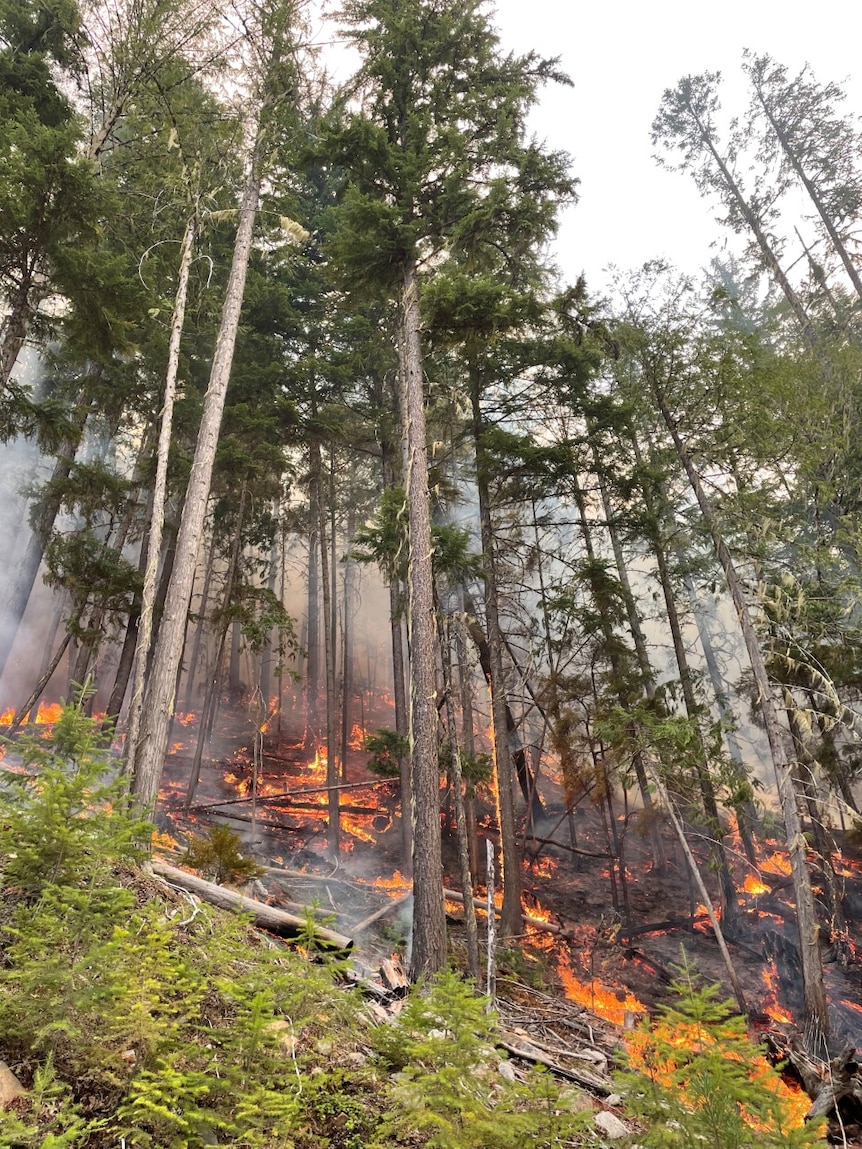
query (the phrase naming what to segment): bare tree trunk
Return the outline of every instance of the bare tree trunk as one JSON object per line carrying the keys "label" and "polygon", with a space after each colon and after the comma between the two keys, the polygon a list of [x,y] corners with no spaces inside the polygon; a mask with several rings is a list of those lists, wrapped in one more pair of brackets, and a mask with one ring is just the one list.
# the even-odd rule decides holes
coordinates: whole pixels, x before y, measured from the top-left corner
{"label": "bare tree trunk", "polygon": [[308,545],[307,632],[305,689],[306,721],[304,747],[306,754],[310,755],[317,750],[319,715],[320,653],[319,558],[320,487],[319,448],[317,453],[316,469],[310,447],[309,509],[311,522]]}
{"label": "bare tree trunk", "polygon": [[258,124],[255,128],[247,180],[239,213],[239,223],[222,315],[178,537],[177,555],[156,645],[144,701],[143,717],[133,770],[133,793],[139,808],[149,811],[154,806],[165,758],[169,723],[174,710],[177,669],[180,663],[189,607],[206,513],[219,434],[237,335],[260,192],[263,140]]}
{"label": "bare tree trunk", "polygon": [[229,610],[233,599],[238,577],[247,490],[243,482],[238,514],[238,518],[223,595],[221,618],[215,656],[202,710],[197,744],[188,785],[185,806],[189,807],[193,801],[201,770],[204,748],[211,734],[217,705],[221,666],[230,624]]}
{"label": "bare tree trunk", "polygon": [[455,809],[460,877],[464,896],[464,920],[469,970],[475,982],[479,985],[479,965],[478,934],[474,906],[470,855],[468,843],[468,827],[465,809],[461,760],[456,727],[452,680],[451,631],[451,617],[446,617],[442,639],[442,660],[444,683],[447,734],[450,751],[450,775]]}
{"label": "bare tree trunk", "polygon": [[860,300],[862,300],[862,279],[815,185],[809,177],[802,164],[787,133],[776,118],[771,107],[764,94],[762,86],[752,76],[754,91],[780,144],[789,162],[809,196],[846,271]]}
{"label": "bare tree trunk", "polygon": [[[406,737],[409,733],[410,723],[406,686],[402,618],[404,610],[401,581],[394,575],[389,582],[390,628],[393,670],[393,690],[396,732]],[[411,806],[412,782],[412,755],[403,755],[400,760],[400,787],[402,810],[401,822],[402,840],[402,873],[406,879],[412,875],[413,840]],[[387,438],[381,443],[381,449],[384,485],[391,487],[396,484],[395,465],[392,448]]]}
{"label": "bare tree trunk", "polygon": [[829,1019],[818,942],[819,930],[806,855],[806,844],[797,807],[793,777],[792,754],[788,746],[749,605],[731,554],[718,525],[717,519],[660,388],[653,383],[653,394],[712,538],[738,618],[751,665],[772,758],[783,817],[797,911],[797,922],[803,983],[805,1042],[810,1054],[828,1059]]}
{"label": "bare tree trunk", "polygon": [[[613,628],[608,618],[602,596],[601,587],[591,583],[591,590],[600,614],[602,633],[620,704],[623,710],[628,710],[631,700],[630,693],[624,683],[624,676]],[[577,476],[572,475],[573,493],[578,512],[579,523],[589,563],[595,564],[595,550],[590,522],[588,518],[585,498]],[[641,752],[637,751],[631,757],[644,810],[651,813],[654,805]],[[654,857],[657,867],[664,864],[662,845],[657,825],[651,817],[650,822],[650,833]],[[633,725],[632,733],[636,738],[637,732]]]}
{"label": "bare tree trunk", "polygon": [[490,664],[493,744],[501,850],[503,901],[500,926],[501,937],[516,936],[522,932],[521,881],[521,863],[516,834],[513,788],[513,768],[509,746],[506,713],[507,708],[497,584],[488,468],[489,464],[483,443],[484,424],[481,406],[481,384],[476,364],[472,362],[469,369],[471,390],[473,442],[476,461],[476,477],[483,564],[485,610]]}
{"label": "bare tree trunk", "polygon": [[343,781],[346,770],[352,724],[352,700],[354,681],[354,629],[356,560],[352,558],[351,553],[356,526],[356,510],[352,500],[347,513],[346,531],[347,555],[344,566],[342,643],[341,706],[341,759]]}
{"label": "bare tree trunk", "polygon": [[152,640],[154,608],[161,555],[167,495],[167,474],[173,424],[173,412],[189,279],[196,234],[196,215],[191,215],[187,222],[180,250],[179,271],[172,318],[157,452],[156,474],[153,482],[152,503],[138,634],[138,641],[125,749],[126,762],[134,763],[139,741],[146,675]]}
{"label": "bare tree trunk", "polygon": [[210,535],[208,554],[204,561],[205,566],[204,581],[201,591],[200,604],[197,612],[194,640],[188,665],[183,705],[183,709],[187,712],[192,711],[195,694],[194,689],[197,676],[197,668],[201,659],[201,650],[207,626],[207,614],[214,570],[215,546],[212,531]]}
{"label": "bare tree trunk", "polygon": [[[320,542],[321,582],[323,594],[323,623],[325,679],[326,683],[326,736],[328,805],[327,846],[330,857],[335,860],[338,856],[340,831],[339,794],[337,788],[339,780],[337,755],[336,712],[335,634],[333,627],[332,602],[332,587],[329,575],[329,554],[326,507],[323,498],[318,498],[318,529]],[[313,461],[313,469],[319,477],[321,472],[320,443],[314,439],[310,445]]]}
{"label": "bare tree trunk", "polygon": [[416,266],[410,262],[404,270],[399,347],[399,376],[409,534],[408,576],[411,695],[412,812],[414,841],[413,858],[414,903],[413,908],[413,947],[409,977],[431,976],[445,967],[447,956],[439,801],[439,774],[437,746],[436,650],[426,431],[423,388],[423,366],[420,329],[419,290]]}
{"label": "bare tree trunk", "polygon": [[[679,674],[684,703],[688,717],[695,725],[697,759],[695,768],[702,801],[712,839],[712,851],[719,876],[724,925],[729,936],[735,936],[739,930],[739,906],[734,882],[722,836],[721,823],[716,796],[700,724],[700,708],[695,694],[694,683],[683,635],[682,627],[661,531],[661,521],[667,515],[660,515],[647,482],[642,482],[641,491],[647,516],[646,533],[655,559]],[[636,457],[640,463],[638,446],[635,442]]]}

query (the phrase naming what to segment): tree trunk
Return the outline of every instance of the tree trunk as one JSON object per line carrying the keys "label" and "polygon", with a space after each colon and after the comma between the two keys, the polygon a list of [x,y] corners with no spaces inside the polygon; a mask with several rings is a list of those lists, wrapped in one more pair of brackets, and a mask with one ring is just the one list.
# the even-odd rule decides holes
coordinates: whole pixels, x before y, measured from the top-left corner
{"label": "tree trunk", "polygon": [[442,661],[444,681],[447,734],[450,751],[450,777],[455,809],[459,867],[465,907],[464,923],[465,927],[468,965],[471,974],[478,987],[479,981],[479,965],[478,934],[474,907],[470,853],[468,841],[468,826],[465,808],[460,752],[457,735],[452,681],[451,628],[451,617],[446,618],[442,640]]}
{"label": "tree trunk", "polygon": [[306,755],[313,756],[317,749],[318,736],[320,673],[320,616],[319,593],[319,556],[320,486],[319,447],[317,452],[315,468],[314,456],[310,447],[309,510],[311,522],[308,545],[307,627],[305,693],[306,717],[304,748]]}
{"label": "tree trunk", "polygon": [[[612,626],[609,620],[601,587],[591,581],[591,589],[600,617],[602,634],[613,676],[620,705],[623,710],[628,710],[632,700],[624,681],[624,675]],[[572,475],[573,492],[586,553],[590,563],[595,563],[596,558],[590,523],[587,514],[586,502],[577,476]],[[633,753],[632,761],[644,810],[651,813],[654,805],[641,752]],[[657,866],[665,864],[662,845],[657,825],[654,819],[650,818],[650,833],[654,858]],[[637,732],[633,727],[632,733],[637,740]]]}
{"label": "tree trunk", "polygon": [[256,124],[247,180],[239,215],[239,223],[222,315],[178,537],[177,553],[146,691],[141,731],[133,770],[133,791],[137,806],[148,812],[155,804],[167,747],[168,729],[174,708],[176,676],[181,657],[187,618],[209,495],[217,445],[235,346],[253,237],[255,218],[260,195],[263,136]]}
{"label": "tree trunk", "polygon": [[[339,796],[337,788],[339,780],[337,754],[336,719],[336,705],[335,634],[333,625],[332,594],[329,566],[330,561],[326,506],[322,498],[318,498],[318,528],[320,544],[320,568],[323,597],[323,627],[326,694],[326,772],[328,795],[327,848],[332,861],[338,858],[340,831]],[[313,471],[320,477],[321,471],[321,455],[319,441],[313,440],[310,445]]]}
{"label": "tree trunk", "polygon": [[677,430],[660,388],[653,385],[654,396],[711,536],[739,621],[749,658],[772,757],[779,799],[782,810],[797,911],[797,921],[803,982],[805,1043],[810,1053],[827,1059],[829,1021],[818,942],[819,929],[806,856],[806,845],[797,808],[790,753],[771,686],[750,608],[730,551],[720,531],[714,511],[705,493],[699,476]]}
{"label": "tree trunk", "polygon": [[193,801],[201,770],[204,748],[211,734],[217,705],[221,666],[228,632],[231,626],[229,613],[238,579],[240,554],[242,549],[242,537],[247,489],[243,482],[238,518],[225,584],[222,605],[222,617],[220,623],[215,655],[202,710],[197,745],[188,784],[185,806],[189,807]]}
{"label": "tree trunk", "polygon": [[[393,691],[396,732],[406,737],[409,733],[410,723],[406,686],[402,617],[403,613],[403,598],[400,580],[393,575],[389,584],[390,626],[393,672]],[[402,840],[402,875],[408,879],[412,874],[413,839],[411,805],[412,783],[412,755],[405,755],[400,760],[400,787],[402,810],[401,820]],[[392,449],[388,439],[383,438],[381,449],[384,483],[388,488],[396,484],[395,469]]]}
{"label": "tree trunk", "polygon": [[761,253],[764,264],[779,286],[796,318],[804,335],[813,344],[816,340],[816,334],[801,299],[792,287],[777,258],[756,214],[748,203],[734,177],[717,149],[709,131],[696,115],[692,113],[703,142],[711,154],[731,197],[754,236]]}
{"label": "tree trunk", "polygon": [[823,224],[860,300],[862,300],[862,279],[845,245],[814,184],[804,169],[789,137],[775,117],[760,85],[754,82],[754,90],[761,105],[789,162],[809,196],[819,215]]}
{"label": "tree trunk", "polygon": [[354,596],[356,569],[356,562],[351,553],[356,526],[356,510],[352,499],[347,513],[346,532],[346,556],[344,568],[342,642],[341,707],[341,759],[343,781],[346,770],[352,726],[352,700],[354,681],[354,617],[355,607]]}
{"label": "tree trunk", "polygon": [[694,683],[684,639],[662,535],[661,520],[667,517],[657,509],[647,481],[640,485],[647,517],[646,533],[654,555],[663,596],[687,716],[695,724],[697,761],[695,766],[698,786],[712,839],[712,850],[719,876],[724,926],[730,937],[739,933],[739,906],[734,882],[722,836],[721,822],[707,755],[699,723],[701,710],[695,694]]}
{"label": "tree trunk", "polygon": [[483,564],[485,610],[490,664],[493,746],[499,823],[500,829],[503,900],[500,933],[503,938],[519,935],[522,931],[521,882],[521,862],[516,833],[513,788],[513,768],[508,739],[506,693],[502,654],[503,645],[500,624],[488,466],[483,439],[484,424],[481,406],[481,383],[475,357],[471,354],[470,373],[473,443],[476,462],[476,478]]}
{"label": "tree trunk", "polygon": [[409,535],[408,583],[411,693],[410,732],[412,763],[413,875],[414,889],[413,936],[410,977],[432,976],[445,966],[447,958],[439,803],[439,782],[436,692],[436,654],[431,537],[418,278],[415,264],[409,263],[404,269],[399,340],[399,376]]}

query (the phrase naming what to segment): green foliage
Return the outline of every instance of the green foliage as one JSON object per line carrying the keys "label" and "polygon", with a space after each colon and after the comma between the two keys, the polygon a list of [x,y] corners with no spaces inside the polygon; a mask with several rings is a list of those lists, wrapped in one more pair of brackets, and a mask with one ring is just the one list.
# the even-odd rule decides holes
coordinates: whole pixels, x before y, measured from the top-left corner
{"label": "green foliage", "polygon": [[686,1149],[694,1143],[714,1149],[767,1149],[772,1146],[796,1149],[816,1143],[822,1131],[819,1123],[804,1125],[790,1114],[787,1092],[777,1072],[769,1066],[747,1036],[744,1019],[734,1012],[733,1003],[719,999],[720,986],[702,983],[684,953],[673,988],[678,1002],[661,1008],[656,1019],[643,1024],[629,1043],[631,1071],[621,1077],[628,1109],[638,1114],[648,1128],[637,1139],[648,1149]]}
{"label": "green foliage", "polygon": [[528,1144],[540,1149],[568,1146],[584,1126],[584,1117],[573,1112],[570,1100],[546,1074],[534,1074],[528,1083],[518,1086],[501,1078],[497,1069],[499,1059],[493,1047],[494,1018],[486,1011],[486,1000],[476,995],[454,972],[446,971],[429,987],[418,987],[395,1022],[376,1030],[376,1049],[389,1067],[398,1072],[391,1087],[391,1100],[396,1111],[383,1123],[382,1132],[389,1140],[374,1140],[372,1149],[386,1149],[399,1144],[413,1144],[417,1131],[429,1149],[513,1149]]}
{"label": "green foliage", "polygon": [[29,898],[52,887],[88,886],[94,899],[106,889],[108,877],[103,858],[128,859],[138,856],[140,840],[150,837],[147,824],[132,817],[114,817],[113,809],[124,802],[125,784],[115,776],[116,765],[109,756],[109,740],[77,705],[65,705],[49,739],[24,734],[15,744],[24,772],[0,770],[0,879],[6,888],[15,888]]}
{"label": "green foliage", "polygon": [[[86,1146],[90,1149],[114,1149],[124,1138],[126,1145],[170,1149],[219,1142],[270,1149],[324,1145],[322,1141],[302,1141],[298,1132],[308,1124],[299,1049],[307,1069],[312,1040],[325,1024],[337,1028],[342,1042],[349,1042],[355,1012],[350,996],[334,992],[331,972],[287,951],[256,944],[244,920],[152,896],[152,884],[131,866],[151,828],[129,813],[122,786],[111,778],[110,760],[91,721],[76,707],[66,707],[50,736],[20,742],[27,773],[7,771],[0,786],[0,886],[4,894],[0,933],[5,967],[0,989],[0,1055],[26,1084],[27,1093],[12,1111],[0,1114],[0,1147]],[[229,863],[236,843],[224,842],[213,853]]]}
{"label": "green foliage", "polygon": [[182,860],[184,864],[211,878],[218,883],[230,882],[241,883],[249,881],[265,872],[256,862],[240,854],[240,839],[236,833],[226,826],[218,825],[211,828],[206,838],[195,836],[190,837],[187,850]]}
{"label": "green foliage", "polygon": [[381,728],[375,734],[366,736],[363,749],[370,755],[367,765],[369,769],[382,777],[396,778],[400,776],[401,762],[410,754],[409,739],[393,729]]}

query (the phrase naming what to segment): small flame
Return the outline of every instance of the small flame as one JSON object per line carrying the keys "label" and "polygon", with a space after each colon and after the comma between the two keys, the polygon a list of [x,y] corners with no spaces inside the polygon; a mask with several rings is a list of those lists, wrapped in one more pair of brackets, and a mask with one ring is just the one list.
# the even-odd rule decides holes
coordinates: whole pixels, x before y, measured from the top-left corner
{"label": "small flame", "polygon": [[763,1011],[776,1022],[787,1024],[792,1022],[792,1017],[786,1010],[781,1007],[778,1001],[778,974],[776,969],[773,965],[765,967],[762,971],[762,977],[767,993],[763,1006]]}
{"label": "small flame", "polygon": [[385,890],[393,896],[398,896],[412,888],[412,883],[406,879],[401,875],[400,871],[396,870],[393,874],[391,878],[377,877],[371,884],[376,888]]}
{"label": "small flame", "polygon": [[743,883],[743,890],[749,894],[758,895],[770,892],[770,887],[763,882],[760,877],[754,874],[748,874]]}

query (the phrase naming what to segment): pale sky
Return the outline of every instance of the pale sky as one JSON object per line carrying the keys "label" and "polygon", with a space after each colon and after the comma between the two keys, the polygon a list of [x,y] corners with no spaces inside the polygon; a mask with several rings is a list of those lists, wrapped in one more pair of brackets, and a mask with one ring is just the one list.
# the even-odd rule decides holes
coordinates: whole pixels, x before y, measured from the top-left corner
{"label": "pale sky", "polygon": [[719,235],[709,203],[699,197],[690,176],[662,171],[653,159],[649,131],[663,92],[686,74],[719,70],[725,75],[726,104],[741,112],[747,103],[741,65],[743,47],[769,54],[794,73],[808,61],[819,81],[847,81],[846,111],[862,114],[862,59],[859,54],[862,17],[854,0],[824,0],[803,4],[796,0],[730,0],[708,4],[679,0],[611,0],[572,3],[567,0],[496,0],[496,22],[505,48],[561,57],[561,64],[575,82],[575,89],[548,89],[534,118],[534,130],[553,147],[570,151],[581,183],[579,204],[567,213],[557,246],[557,260],[570,282],[583,270],[594,293],[602,291],[606,264],[633,269],[649,258],[666,257],[685,271],[695,272],[711,260],[710,242]]}

